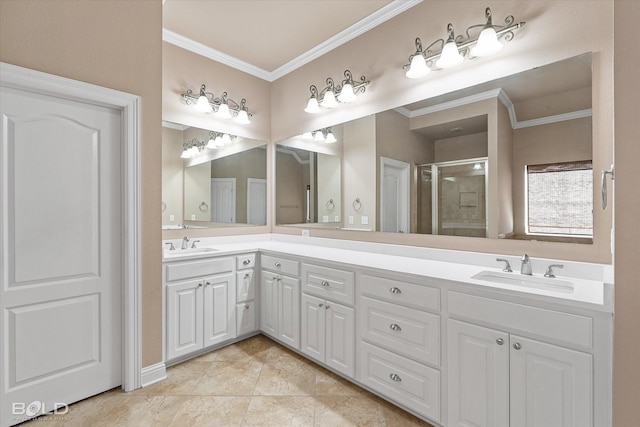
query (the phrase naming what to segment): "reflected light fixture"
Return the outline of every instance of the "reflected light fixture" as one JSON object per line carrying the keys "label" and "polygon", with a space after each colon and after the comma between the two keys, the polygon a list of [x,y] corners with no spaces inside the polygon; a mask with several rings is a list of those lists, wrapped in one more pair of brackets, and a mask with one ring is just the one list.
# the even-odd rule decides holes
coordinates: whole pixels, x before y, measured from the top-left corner
{"label": "reflected light fixture", "polygon": [[183,159],[188,159],[193,157],[208,149],[215,149],[231,143],[236,139],[236,136],[214,131],[210,131],[208,141],[201,141],[196,138],[186,142],[183,145],[183,150],[180,157]]}
{"label": "reflected light fixture", "polygon": [[242,124],[249,124],[251,115],[246,106],[246,99],[243,98],[239,103],[229,98],[227,92],[223,92],[221,96],[216,98],[212,92],[206,92],[206,86],[202,83],[198,96],[190,89],[185,93],[181,95],[187,105],[193,105],[197,111],[208,114],[214,113],[217,118],[227,119],[234,118],[237,123]]}
{"label": "reflected light fixture", "polygon": [[330,127],[325,128],[304,133],[302,137],[306,139],[310,139],[316,142],[322,142],[330,144],[337,142],[337,140]]}
{"label": "reflected light fixture", "polygon": [[[516,22],[512,15],[505,17],[505,26],[497,26],[492,24],[492,12],[488,6],[485,10],[485,23],[469,26],[464,35],[455,36],[453,26],[450,22],[447,26],[447,40],[439,39],[431,43],[427,48],[423,49],[421,40],[418,36],[415,40],[416,51],[409,58],[409,64],[402,66],[406,71],[405,75],[411,79],[424,77],[432,71],[456,66],[463,62],[466,57],[470,59],[489,56],[503,49],[500,40],[511,41],[514,37],[514,31],[523,27],[525,22]],[[472,36],[469,32],[475,32],[478,28],[482,28],[478,35]]]}
{"label": "reflected light fixture", "polygon": [[337,106],[341,103],[349,103],[355,101],[358,93],[364,93],[366,89],[366,85],[370,83],[365,76],[361,76],[359,81],[354,81],[352,73],[348,70],[344,70],[344,78],[339,85],[335,84],[334,80],[330,77],[326,79],[326,87],[320,91],[314,84],[310,86],[311,96],[304,111],[313,114],[323,111],[320,107],[327,108],[333,108]]}

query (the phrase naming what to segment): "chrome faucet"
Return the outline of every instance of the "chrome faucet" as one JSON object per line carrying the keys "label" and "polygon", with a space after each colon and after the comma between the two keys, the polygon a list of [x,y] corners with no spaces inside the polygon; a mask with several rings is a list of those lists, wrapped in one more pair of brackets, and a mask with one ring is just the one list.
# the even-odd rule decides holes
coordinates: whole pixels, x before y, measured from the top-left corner
{"label": "chrome faucet", "polygon": [[532,275],[532,272],[531,263],[528,255],[526,253],[522,256],[521,261],[521,274],[526,275]]}
{"label": "chrome faucet", "polygon": [[193,240],[191,246],[192,249],[195,249],[196,247],[196,243],[198,243],[201,241],[199,240]]}
{"label": "chrome faucet", "polygon": [[181,248],[182,249],[187,249],[188,247],[189,240],[187,236],[186,236],[182,239]]}
{"label": "chrome faucet", "polygon": [[563,265],[561,264],[552,264],[548,266],[546,271],[544,275],[544,277],[550,278],[554,278],[556,277],[553,271],[553,268],[563,268]]}
{"label": "chrome faucet", "polygon": [[504,267],[502,271],[505,272],[511,272],[513,271],[508,260],[503,258],[496,258],[496,261],[505,263]]}

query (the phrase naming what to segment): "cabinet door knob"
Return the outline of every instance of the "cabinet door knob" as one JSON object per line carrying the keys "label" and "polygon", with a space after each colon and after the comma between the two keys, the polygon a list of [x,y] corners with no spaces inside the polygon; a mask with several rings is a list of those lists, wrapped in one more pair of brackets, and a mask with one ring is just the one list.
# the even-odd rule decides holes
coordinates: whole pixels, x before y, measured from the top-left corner
{"label": "cabinet door knob", "polygon": [[250,274],[248,273],[246,273],[244,277],[246,278],[250,278]]}
{"label": "cabinet door knob", "polygon": [[394,373],[390,374],[390,379],[396,382],[401,382],[402,380],[400,376]]}
{"label": "cabinet door knob", "polygon": [[521,348],[521,344],[517,342],[513,344],[513,348],[516,350],[520,350]]}
{"label": "cabinet door knob", "polygon": [[319,303],[318,305],[319,307],[323,307],[325,305],[323,303]]}
{"label": "cabinet door knob", "polygon": [[250,305],[248,304],[246,305],[245,306],[245,310],[249,310],[250,309]]}
{"label": "cabinet door knob", "polygon": [[328,281],[325,280],[321,282],[321,285],[324,287],[328,287],[330,285]]}
{"label": "cabinet door knob", "polygon": [[504,340],[502,338],[498,338],[496,341],[496,342],[498,345],[502,345],[504,344]]}
{"label": "cabinet door knob", "polygon": [[197,288],[198,286],[198,288],[203,286],[203,283],[198,283]]}
{"label": "cabinet door knob", "polygon": [[396,287],[391,287],[389,291],[393,294],[400,294],[402,293],[400,289]]}
{"label": "cabinet door knob", "polygon": [[212,284],[210,282],[206,282],[205,284],[205,288],[207,286],[209,286]]}
{"label": "cabinet door knob", "polygon": [[274,265],[276,266],[274,267],[279,267],[277,268],[281,267],[281,263],[276,261]]}
{"label": "cabinet door knob", "polygon": [[397,324],[391,324],[390,327],[391,330],[396,331],[400,331],[402,330],[400,326]]}
{"label": "cabinet door knob", "polygon": [[252,262],[248,259],[244,259],[246,260],[243,260],[243,265],[248,265]]}
{"label": "cabinet door knob", "polygon": [[329,309],[331,307],[327,304],[325,304],[325,309]]}

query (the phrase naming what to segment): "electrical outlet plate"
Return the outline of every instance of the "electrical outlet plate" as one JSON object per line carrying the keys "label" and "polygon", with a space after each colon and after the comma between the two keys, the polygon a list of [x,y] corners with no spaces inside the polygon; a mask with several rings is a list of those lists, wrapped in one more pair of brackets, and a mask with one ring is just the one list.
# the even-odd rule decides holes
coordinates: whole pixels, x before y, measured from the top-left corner
{"label": "electrical outlet plate", "polygon": [[305,237],[309,237],[310,235],[310,233],[308,229],[303,229],[302,232],[302,236]]}

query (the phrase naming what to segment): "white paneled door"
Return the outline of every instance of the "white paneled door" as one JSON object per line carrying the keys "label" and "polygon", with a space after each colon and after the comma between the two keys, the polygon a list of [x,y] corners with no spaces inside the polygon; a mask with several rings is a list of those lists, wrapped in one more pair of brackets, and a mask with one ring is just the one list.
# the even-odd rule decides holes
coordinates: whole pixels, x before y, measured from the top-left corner
{"label": "white paneled door", "polygon": [[122,165],[122,116],[119,110],[2,87],[0,95],[1,137],[0,166],[1,225],[0,308],[1,426],[11,425],[40,414],[82,399],[120,385],[122,381],[122,330],[121,323],[123,270]]}

